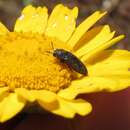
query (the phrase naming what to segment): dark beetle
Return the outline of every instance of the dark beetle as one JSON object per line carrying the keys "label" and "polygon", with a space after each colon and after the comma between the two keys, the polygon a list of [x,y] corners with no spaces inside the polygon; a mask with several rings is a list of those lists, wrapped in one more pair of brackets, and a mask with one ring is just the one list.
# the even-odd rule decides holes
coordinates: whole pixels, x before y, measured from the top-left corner
{"label": "dark beetle", "polygon": [[63,49],[54,49],[53,54],[53,56],[57,58],[62,62],[66,64],[75,71],[81,74],[86,75],[88,74],[87,68],[85,66],[77,57],[70,52]]}

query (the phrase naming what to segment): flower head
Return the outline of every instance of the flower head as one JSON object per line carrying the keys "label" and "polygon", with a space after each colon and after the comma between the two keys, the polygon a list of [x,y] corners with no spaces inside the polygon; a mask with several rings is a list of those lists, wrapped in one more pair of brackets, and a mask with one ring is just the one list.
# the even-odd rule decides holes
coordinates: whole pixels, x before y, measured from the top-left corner
{"label": "flower head", "polygon": [[[14,32],[9,32],[3,24],[0,24],[0,73],[0,122],[3,122],[13,117],[25,107],[29,103],[38,102],[42,108],[55,114],[68,118],[73,118],[76,113],[83,116],[89,114],[93,108],[90,103],[82,99],[75,99],[78,94],[105,91],[113,92],[127,88],[130,84],[130,74],[129,70],[130,66],[130,52],[123,50],[106,50],[106,49],[122,39],[124,35],[113,38],[115,31],[111,32],[109,25],[100,26],[90,29],[96,22],[106,14],[99,11],[96,12],[83,21],[81,24],[76,27],[76,19],[78,15],[78,7],[71,9],[59,4],[54,9],[49,17],[46,7],[40,7],[36,8],[30,5],[24,8],[21,15],[17,20],[14,28]],[[53,56],[52,42],[55,49],[61,49],[69,51],[73,55],[78,57],[78,59],[84,63],[88,71],[88,75],[81,75],[73,71],[73,69],[65,63],[64,63],[57,58]]]}

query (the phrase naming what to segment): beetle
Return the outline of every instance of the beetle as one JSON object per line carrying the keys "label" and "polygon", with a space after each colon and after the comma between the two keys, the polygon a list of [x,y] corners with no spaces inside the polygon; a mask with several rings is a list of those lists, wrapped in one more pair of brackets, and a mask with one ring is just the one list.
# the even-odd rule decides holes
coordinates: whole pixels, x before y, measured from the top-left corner
{"label": "beetle", "polygon": [[70,52],[63,49],[54,49],[53,53],[52,51],[54,57],[55,57],[61,61],[62,62],[66,64],[72,69],[77,72],[84,75],[87,75],[88,73],[86,66],[80,61],[80,59]]}

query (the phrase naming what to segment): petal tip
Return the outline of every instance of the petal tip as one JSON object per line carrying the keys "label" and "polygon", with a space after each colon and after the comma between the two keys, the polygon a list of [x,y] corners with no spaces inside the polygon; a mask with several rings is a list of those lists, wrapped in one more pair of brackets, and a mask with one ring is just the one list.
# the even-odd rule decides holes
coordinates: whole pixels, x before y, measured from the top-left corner
{"label": "petal tip", "polygon": [[78,7],[74,7],[72,11],[72,12],[74,15],[76,19],[78,16],[78,10],[79,12]]}

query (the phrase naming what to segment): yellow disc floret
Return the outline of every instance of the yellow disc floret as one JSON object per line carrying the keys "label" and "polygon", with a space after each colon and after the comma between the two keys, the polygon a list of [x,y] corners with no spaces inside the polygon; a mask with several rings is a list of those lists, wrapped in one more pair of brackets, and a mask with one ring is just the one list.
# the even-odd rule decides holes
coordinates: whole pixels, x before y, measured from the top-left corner
{"label": "yellow disc floret", "polygon": [[53,49],[51,45],[51,42],[53,42],[55,48],[63,48],[63,44],[65,49],[65,45],[56,39],[49,38],[43,35],[37,34],[23,33],[25,34],[19,33],[14,32],[16,33],[11,32],[13,33],[8,33],[8,35],[2,37],[0,43],[0,86],[5,86],[9,87],[12,91],[15,88],[19,87],[23,87],[29,89],[44,89],[56,92],[62,88],[65,88],[70,83],[71,79],[71,75],[72,73],[69,68],[54,57],[51,52],[50,53],[48,52],[54,50]]}

